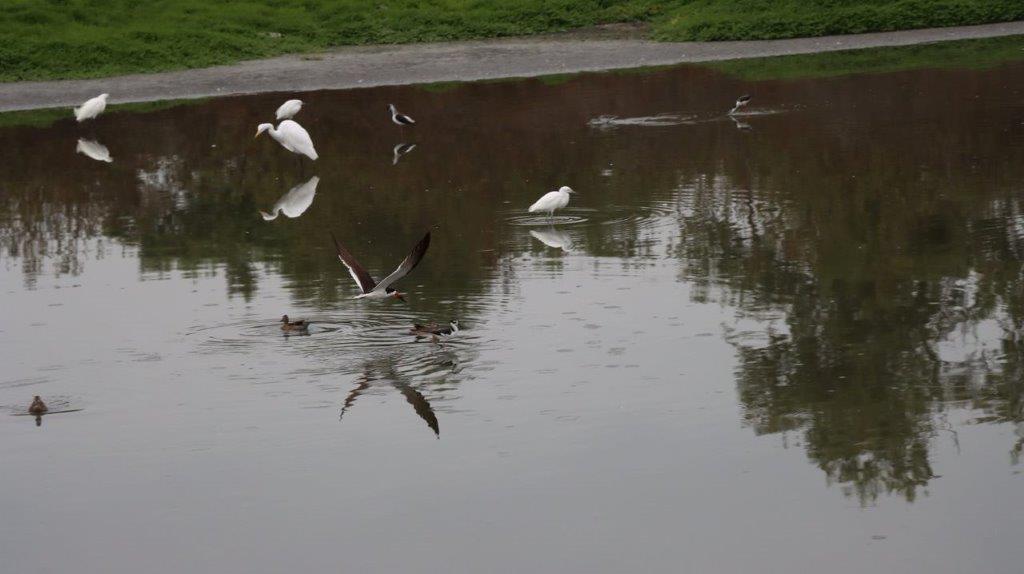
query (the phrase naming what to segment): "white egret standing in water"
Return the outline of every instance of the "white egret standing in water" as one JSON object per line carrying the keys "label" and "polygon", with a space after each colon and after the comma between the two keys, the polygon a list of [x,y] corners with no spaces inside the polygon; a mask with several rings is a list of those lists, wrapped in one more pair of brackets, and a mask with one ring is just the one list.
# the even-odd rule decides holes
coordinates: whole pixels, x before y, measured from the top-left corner
{"label": "white egret standing in water", "polygon": [[743,107],[747,105],[751,99],[751,95],[742,95],[736,100],[735,105],[728,113],[729,116],[737,112]]}
{"label": "white egret standing in water", "polygon": [[258,124],[256,137],[266,131],[286,149],[294,153],[306,156],[313,160],[319,159],[309,134],[303,127],[293,120],[283,120],[276,129],[269,123]]}
{"label": "white egret standing in water", "polygon": [[288,218],[296,218],[303,214],[310,206],[314,199],[319,179],[316,175],[309,180],[294,187],[278,199],[269,213],[262,211],[259,212],[264,220],[269,221],[276,219],[281,212]]}
{"label": "white egret standing in water", "polygon": [[94,118],[104,111],[110,94],[104,93],[88,100],[79,107],[74,108],[74,114],[77,122],[81,122],[85,120]]}
{"label": "white egret standing in water", "polygon": [[76,148],[76,152],[81,153],[94,160],[110,163],[113,161],[108,148],[94,140],[86,140],[79,137]]}
{"label": "white egret standing in water", "polygon": [[289,119],[295,116],[301,109],[303,105],[303,101],[296,99],[292,99],[283,103],[276,111],[276,119],[279,120]]}
{"label": "white egret standing in water", "polygon": [[548,192],[533,204],[528,210],[530,213],[539,212],[547,212],[552,217],[555,210],[564,208],[568,205],[571,194],[576,192],[567,186],[562,186],[559,190]]}

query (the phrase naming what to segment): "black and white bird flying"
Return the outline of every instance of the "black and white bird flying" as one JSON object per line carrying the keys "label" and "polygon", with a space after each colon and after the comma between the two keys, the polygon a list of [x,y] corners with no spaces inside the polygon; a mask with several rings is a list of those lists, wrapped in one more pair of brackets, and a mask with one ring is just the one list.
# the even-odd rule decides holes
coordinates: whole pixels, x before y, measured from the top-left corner
{"label": "black and white bird flying", "polygon": [[394,271],[378,283],[374,279],[337,240],[332,232],[331,236],[334,241],[339,259],[344,264],[359,287],[362,294],[353,297],[357,299],[366,298],[382,299],[392,297],[404,300],[404,294],[390,286],[403,278],[417,266],[424,256],[430,244],[430,232],[428,231],[425,235]]}

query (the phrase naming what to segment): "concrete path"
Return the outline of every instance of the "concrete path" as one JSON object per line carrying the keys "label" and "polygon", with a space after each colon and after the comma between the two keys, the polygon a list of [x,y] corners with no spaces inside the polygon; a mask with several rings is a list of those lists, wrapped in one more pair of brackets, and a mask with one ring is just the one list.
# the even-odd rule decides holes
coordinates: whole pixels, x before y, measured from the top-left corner
{"label": "concrete path", "polygon": [[632,38],[610,39],[577,34],[464,42],[340,48],[326,53],[288,56],[196,70],[124,76],[100,79],[0,84],[0,111],[75,105],[102,92],[111,93],[110,103],[119,103],[281,91],[289,94],[312,90],[532,76],[718,60],[798,54],[1024,34],[1024,21],[987,25],[769,41],[661,43]]}

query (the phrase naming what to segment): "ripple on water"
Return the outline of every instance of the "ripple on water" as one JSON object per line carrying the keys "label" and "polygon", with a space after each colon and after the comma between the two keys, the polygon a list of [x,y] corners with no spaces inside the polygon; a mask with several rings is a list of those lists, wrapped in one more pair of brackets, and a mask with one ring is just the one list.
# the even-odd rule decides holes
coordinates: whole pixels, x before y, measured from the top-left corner
{"label": "ripple on water", "polygon": [[397,376],[423,376],[460,370],[474,351],[475,337],[465,330],[436,344],[429,339],[416,337],[408,332],[414,322],[422,322],[422,318],[410,316],[406,310],[376,308],[345,311],[323,316],[307,316],[310,323],[309,333],[302,335],[285,335],[280,329],[280,324],[271,320],[251,321],[199,328],[188,334],[198,338],[198,351],[209,355],[240,354],[260,357],[272,352],[280,352],[282,343],[308,360],[307,365],[295,374],[314,375],[359,373],[369,368],[376,372],[393,373]]}
{"label": "ripple on water", "polygon": [[649,229],[669,225],[678,225],[677,210],[671,205],[663,203],[653,205],[633,206],[611,205],[601,211],[600,217],[595,217],[595,223],[602,225],[628,225],[640,229]]}
{"label": "ripple on water", "polygon": [[571,207],[559,211],[557,215],[549,216],[546,214],[540,214],[516,212],[515,214],[506,216],[506,221],[511,225],[528,227],[578,225],[587,223],[591,220],[591,216],[598,211],[592,208],[575,208]]}
{"label": "ripple on water", "polygon": [[668,113],[649,116],[627,117],[620,117],[612,115],[603,115],[592,119],[588,122],[588,126],[599,129],[611,129],[628,126],[645,127],[660,127],[680,125],[693,123],[697,116],[691,115],[669,114]]}

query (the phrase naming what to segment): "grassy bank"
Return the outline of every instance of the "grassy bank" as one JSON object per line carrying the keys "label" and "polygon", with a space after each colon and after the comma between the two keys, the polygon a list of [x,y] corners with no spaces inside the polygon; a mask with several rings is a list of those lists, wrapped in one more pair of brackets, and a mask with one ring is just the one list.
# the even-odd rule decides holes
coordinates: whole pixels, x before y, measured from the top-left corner
{"label": "grassy bank", "polygon": [[534,34],[615,22],[650,22],[653,37],[665,40],[706,40],[774,38],[991,22],[1024,18],[1024,3],[1019,0],[806,0],[390,0],[381,3],[362,0],[279,0],[272,2],[252,0],[216,1],[196,0],[3,0],[0,10],[0,81],[93,77],[208,66],[289,53],[310,52],[343,45],[436,41]]}
{"label": "grassy bank", "polygon": [[977,24],[1024,19],[1024,1],[1018,0],[695,0],[670,11],[656,26],[653,37],[666,40],[756,40],[814,36]]}
{"label": "grassy bank", "polygon": [[1024,36],[1005,37],[933,43],[915,46],[891,47],[764,58],[755,58],[704,63],[703,65],[740,78],[746,81],[830,77],[855,74],[882,73],[933,67],[969,69],[981,69],[1024,60]]}

